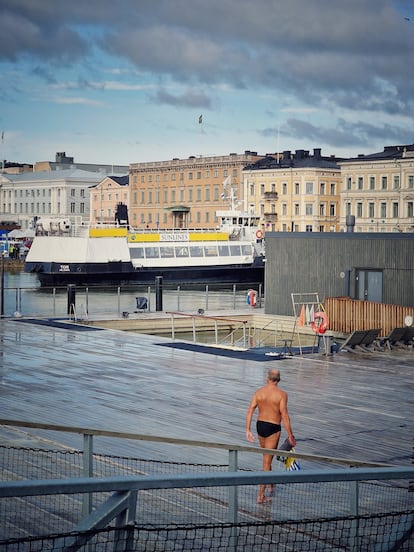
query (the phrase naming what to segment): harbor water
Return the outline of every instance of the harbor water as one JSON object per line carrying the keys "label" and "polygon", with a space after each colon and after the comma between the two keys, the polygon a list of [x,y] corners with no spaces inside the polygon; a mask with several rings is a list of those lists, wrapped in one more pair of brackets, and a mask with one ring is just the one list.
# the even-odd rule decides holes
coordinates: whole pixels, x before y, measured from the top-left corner
{"label": "harbor water", "polygon": [[[8,317],[22,316],[61,317],[73,314],[80,319],[90,316],[109,315],[117,317],[138,311],[140,301],[136,298],[146,298],[146,312],[158,310],[183,312],[205,312],[209,310],[223,310],[250,309],[246,299],[250,288],[239,284],[223,287],[219,285],[192,286],[188,284],[179,286],[162,286],[162,309],[157,301],[155,281],[153,286],[131,285],[126,286],[84,287],[77,287],[69,292],[73,294],[68,305],[69,291],[67,287],[55,288],[41,288],[36,276],[22,271],[4,271],[3,293],[3,316]],[[263,290],[256,287],[259,301]]]}

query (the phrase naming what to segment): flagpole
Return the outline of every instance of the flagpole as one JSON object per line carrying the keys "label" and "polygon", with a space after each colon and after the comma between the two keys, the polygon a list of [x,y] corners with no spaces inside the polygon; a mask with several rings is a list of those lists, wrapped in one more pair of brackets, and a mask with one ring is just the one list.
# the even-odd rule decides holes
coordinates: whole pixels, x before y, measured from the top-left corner
{"label": "flagpole", "polygon": [[200,129],[199,140],[199,145],[200,157],[202,157],[202,136],[203,132],[202,130],[203,120],[203,116],[204,115],[200,114],[198,121]]}

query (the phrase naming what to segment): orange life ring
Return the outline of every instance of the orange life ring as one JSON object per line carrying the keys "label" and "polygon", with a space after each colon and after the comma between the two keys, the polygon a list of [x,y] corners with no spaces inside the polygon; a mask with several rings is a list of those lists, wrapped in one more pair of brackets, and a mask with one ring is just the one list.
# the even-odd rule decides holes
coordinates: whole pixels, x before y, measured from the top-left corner
{"label": "orange life ring", "polygon": [[256,237],[257,239],[261,239],[263,238],[263,234],[262,230],[258,229],[256,232]]}
{"label": "orange life ring", "polygon": [[[314,319],[310,324],[313,331],[320,334],[324,334],[328,328],[329,327],[329,323],[328,318],[325,312],[319,311],[321,312],[316,312],[314,315]],[[319,320],[318,324],[316,321]]]}
{"label": "orange life ring", "polygon": [[247,303],[249,306],[254,307],[256,306],[257,298],[257,292],[254,290],[249,290],[247,294],[247,299],[246,297]]}

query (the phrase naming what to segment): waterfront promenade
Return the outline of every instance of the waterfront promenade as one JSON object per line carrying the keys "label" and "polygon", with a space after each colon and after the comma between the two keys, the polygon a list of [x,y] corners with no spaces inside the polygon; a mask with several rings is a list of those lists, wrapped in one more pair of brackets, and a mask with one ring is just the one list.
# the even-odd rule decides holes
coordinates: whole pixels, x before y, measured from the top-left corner
{"label": "waterfront promenade", "polygon": [[[245,414],[253,391],[264,383],[267,370],[276,366],[281,372],[281,387],[289,392],[289,408],[298,452],[399,465],[411,465],[413,449],[413,384],[414,350],[408,349],[362,353],[341,352],[330,356],[316,354],[259,361],[179,349],[169,346],[171,339],[114,330],[55,327],[14,319],[0,321],[0,418],[59,424],[213,442],[245,444]],[[171,454],[162,444],[134,443],[135,454],[149,454],[162,460]],[[33,437],[29,431],[2,432],[2,444],[31,441]],[[216,462],[215,451],[204,449],[190,459],[188,450],[181,452],[187,461]],[[66,446],[80,446],[76,437],[59,434],[52,438]],[[249,468],[260,469],[261,455],[251,455]],[[120,442],[106,445],[121,453]]]}

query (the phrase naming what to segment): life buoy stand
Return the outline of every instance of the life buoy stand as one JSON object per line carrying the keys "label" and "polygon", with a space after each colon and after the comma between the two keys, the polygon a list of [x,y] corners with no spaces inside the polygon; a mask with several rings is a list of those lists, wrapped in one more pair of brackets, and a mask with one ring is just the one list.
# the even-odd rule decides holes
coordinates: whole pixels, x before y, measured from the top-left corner
{"label": "life buoy stand", "polygon": [[263,231],[259,229],[256,232],[256,238],[258,239],[262,239],[263,237]]}
{"label": "life buoy stand", "polygon": [[329,327],[329,323],[328,318],[325,312],[319,311],[321,312],[316,312],[314,316],[314,320],[310,324],[312,329],[315,333],[324,334],[328,328]]}
{"label": "life buoy stand", "polygon": [[257,302],[257,292],[254,290],[249,290],[247,293],[246,299],[246,303],[252,307],[255,307]]}

